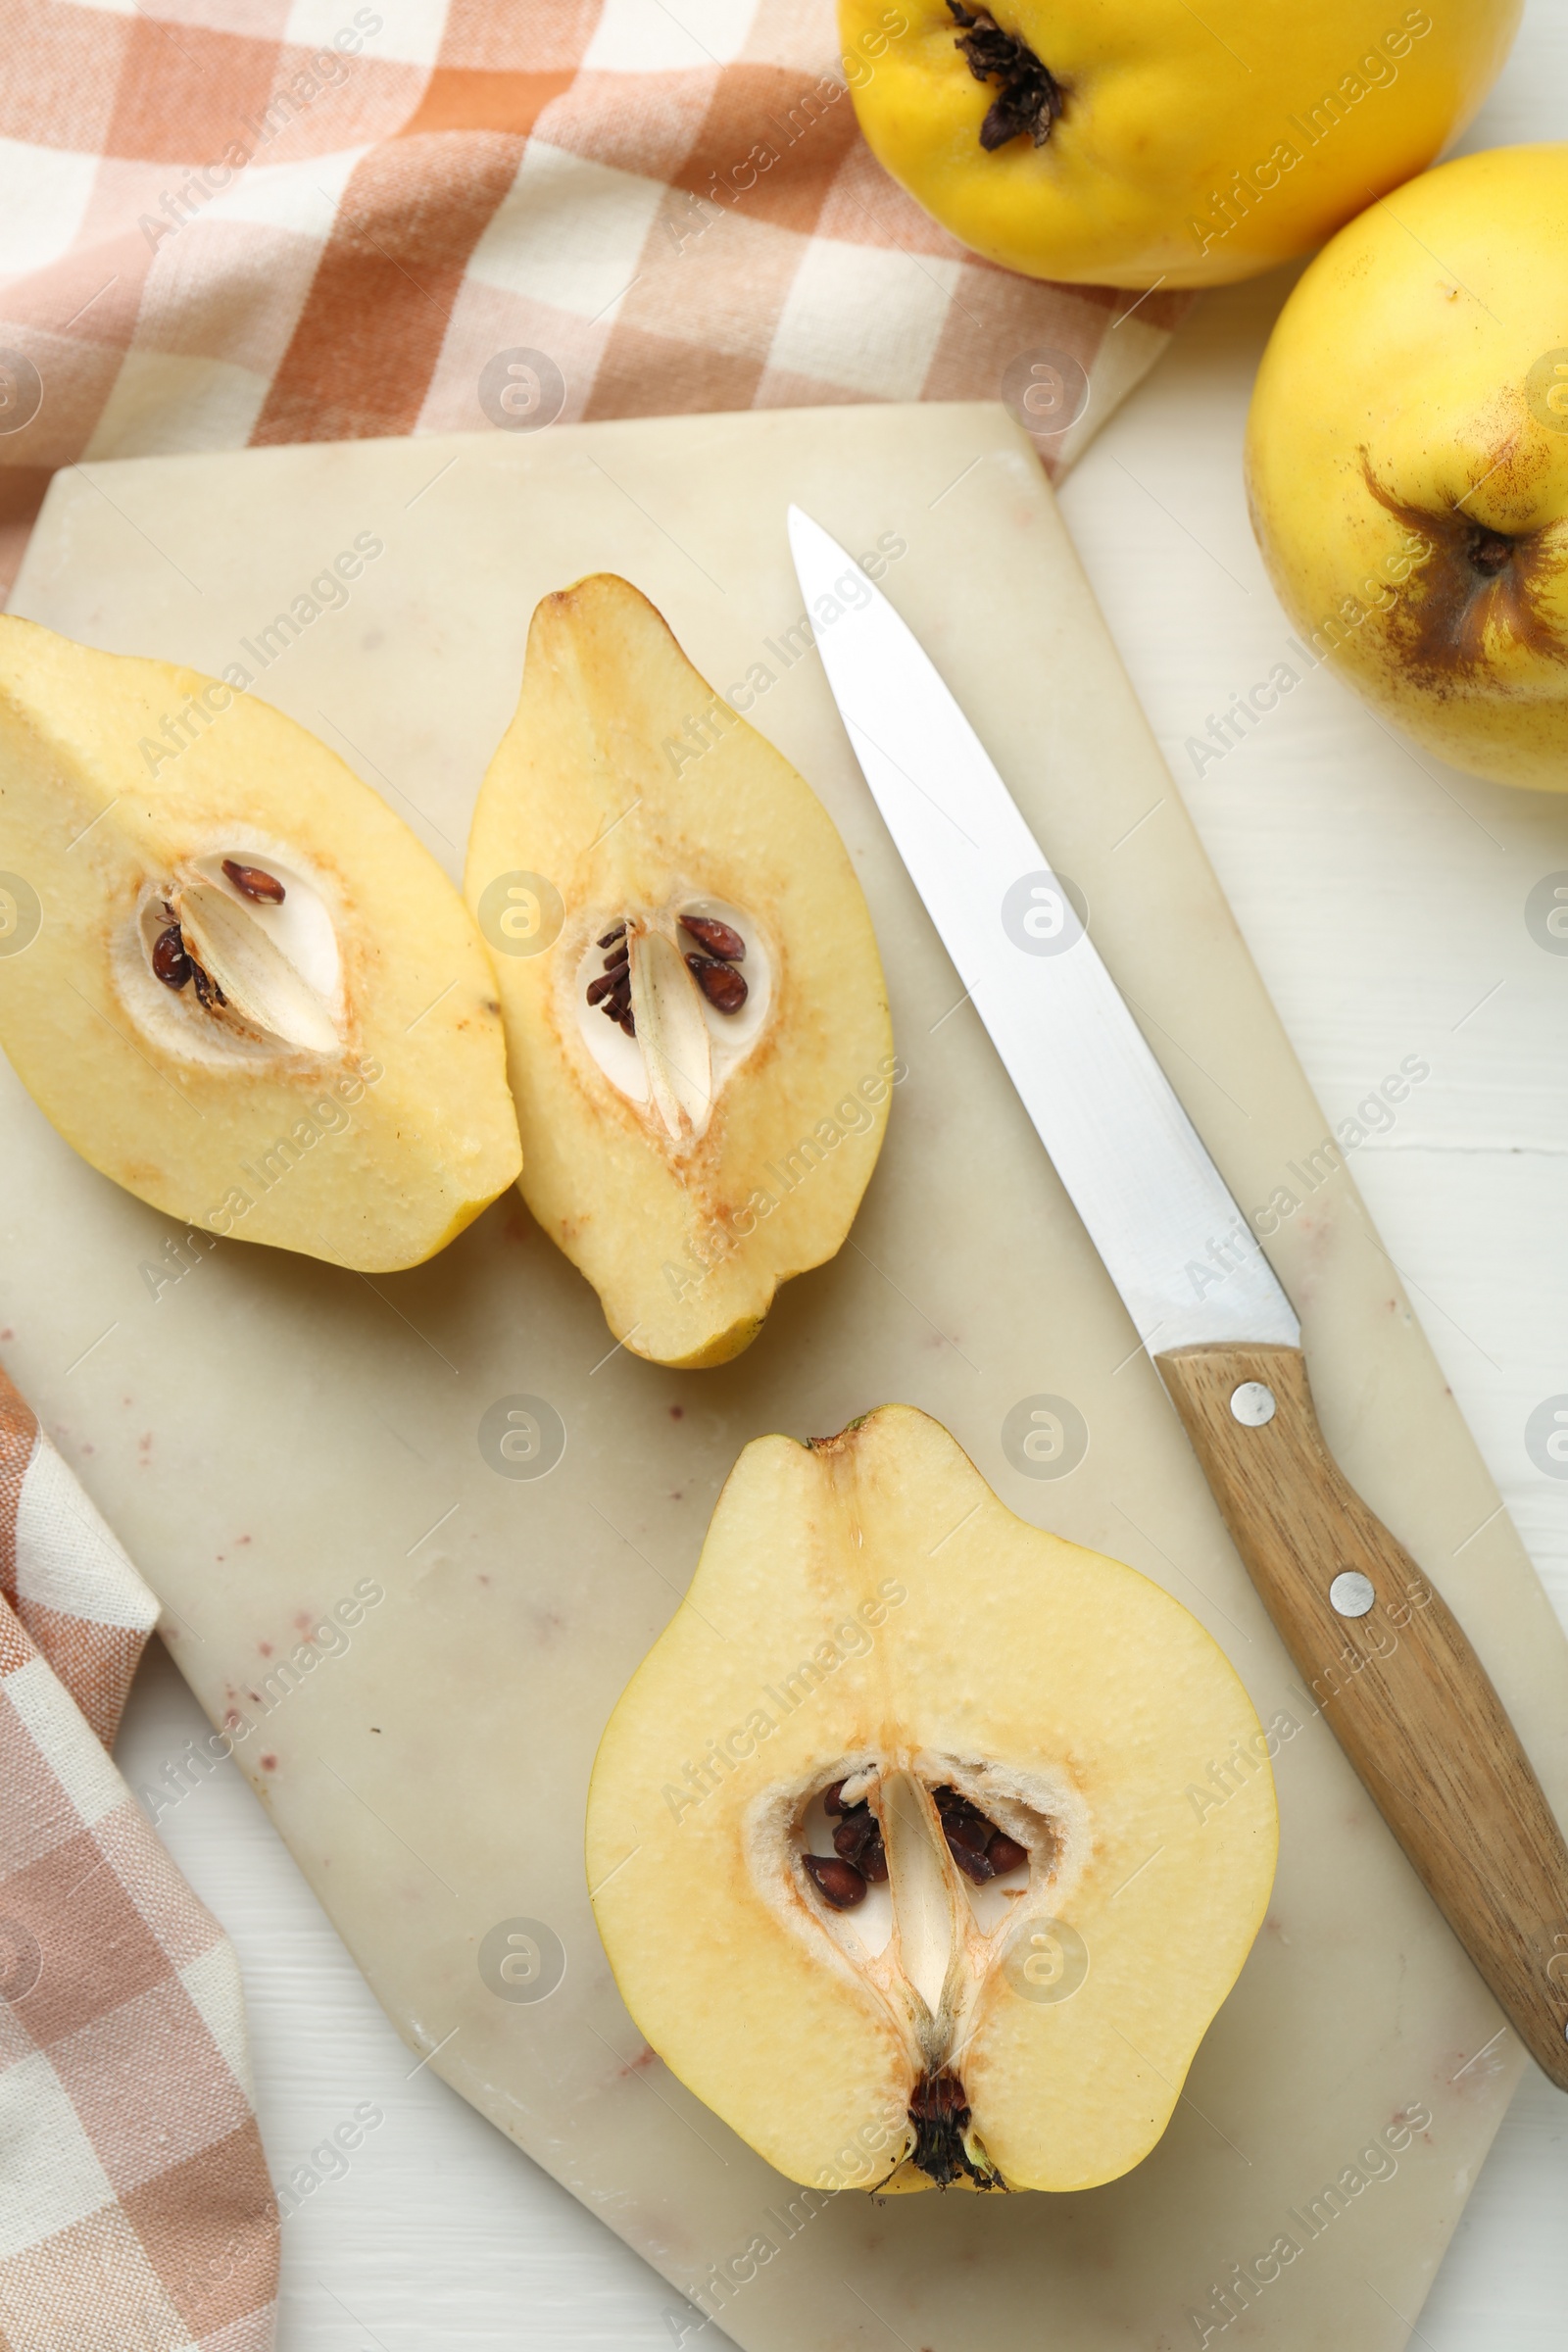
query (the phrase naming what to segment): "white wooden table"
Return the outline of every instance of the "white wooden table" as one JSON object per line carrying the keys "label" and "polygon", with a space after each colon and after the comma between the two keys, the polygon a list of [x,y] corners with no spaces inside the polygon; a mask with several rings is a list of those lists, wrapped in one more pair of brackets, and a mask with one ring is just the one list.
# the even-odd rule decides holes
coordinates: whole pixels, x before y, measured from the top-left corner
{"label": "white wooden table", "polygon": [[[1332,1122],[1408,1054],[1433,1065],[1392,1128],[1355,1153],[1355,1175],[1535,1561],[1568,1621],[1568,1483],[1545,1478],[1526,1455],[1523,1427],[1533,1406],[1568,1388],[1568,957],[1543,952],[1524,925],[1525,897],[1541,876],[1568,868],[1568,800],[1481,785],[1405,752],[1324,671],[1307,680],[1227,759],[1196,778],[1185,742],[1282,657],[1288,626],[1266,583],[1246,517],[1238,456],[1252,371],[1289,275],[1206,297],[1160,368],[1095,443],[1063,492],[1064,510],[1106,615],[1258,962]],[[459,2352],[501,2344],[550,2352],[670,2346],[675,2295],[608,2230],[409,2057],[236,1771],[225,1768],[162,1817],[172,1855],[234,1938],[245,1971],[263,2128],[275,2179],[283,2181],[362,2101],[385,2112],[340,2178],[325,2177],[284,2230],[280,2352]],[[1418,2325],[1428,2352],[1561,2352],[1568,2300],[1568,2101],[1532,2073],[1519,2092]],[[1568,0],[1533,0],[1516,52],[1463,147],[1561,137],[1568,115]],[[205,1721],[156,1645],[134,1690],[117,1754],[133,1787],[152,1783]]]}

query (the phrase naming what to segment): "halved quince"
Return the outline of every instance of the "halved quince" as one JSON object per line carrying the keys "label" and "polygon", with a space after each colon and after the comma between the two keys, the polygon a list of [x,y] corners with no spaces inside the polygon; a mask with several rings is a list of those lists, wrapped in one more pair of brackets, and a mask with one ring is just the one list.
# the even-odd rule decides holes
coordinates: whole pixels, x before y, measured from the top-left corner
{"label": "halved quince", "polygon": [[0,616],[0,901],[12,910],[0,941],[0,1038],[18,1073],[58,1130],[90,1163],[145,1200],[200,1228],[285,1247],[367,1271],[407,1267],[442,1248],[516,1176],[520,1156],[492,971],[461,898],[408,827],[320,741],[252,695],[165,662],[96,652],[16,616]]}
{"label": "halved quince", "polygon": [[1278,1832],[1267,1740],[1228,1660],[1189,1612],[1137,1571],[1027,1525],[1007,1511],[943,1427],[912,1408],[893,1405],[809,1447],[776,1435],[749,1445],[723,1489],[688,1596],[621,1696],[599,1748],[587,1807],[587,1868],[602,1938],[632,2018],[672,2072],[783,2175],[822,2188],[1086,2188],[1120,2177],[1162,2135],[1197,2047],[1254,1941],[1272,1886]]}
{"label": "halved quince", "polygon": [[496,956],[525,1164],[520,1187],[534,1217],[597,1289],[613,1335],[638,1355],[695,1367],[727,1361],[756,1336],[780,1282],[831,1257],[842,1245],[877,1157],[896,1069],[881,966],[865,903],[836,828],[803,778],[693,668],[656,609],[623,578],[600,573],[543,600],[532,617],[519,705],[481,788],[469,841],[466,891]]}

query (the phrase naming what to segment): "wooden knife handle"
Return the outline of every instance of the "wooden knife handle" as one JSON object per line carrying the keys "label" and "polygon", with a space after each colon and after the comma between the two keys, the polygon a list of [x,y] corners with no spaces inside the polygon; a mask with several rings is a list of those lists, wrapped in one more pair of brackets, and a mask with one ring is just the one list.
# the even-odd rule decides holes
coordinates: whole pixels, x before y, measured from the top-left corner
{"label": "wooden knife handle", "polygon": [[1379,1809],[1517,2034],[1553,2083],[1568,2090],[1568,1848],[1507,1714],[1471,1644],[1431,1582],[1349,1486],[1325,1446],[1300,1350],[1280,1345],[1208,1345],[1155,1358],[1244,1562],[1302,1677]]}

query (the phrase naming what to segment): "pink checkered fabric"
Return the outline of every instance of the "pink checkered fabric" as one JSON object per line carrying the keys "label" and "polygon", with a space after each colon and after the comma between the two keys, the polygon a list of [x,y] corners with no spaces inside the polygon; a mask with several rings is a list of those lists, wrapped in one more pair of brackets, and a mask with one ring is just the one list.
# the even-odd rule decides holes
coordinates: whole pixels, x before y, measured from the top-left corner
{"label": "pink checkered fabric", "polygon": [[882,400],[997,398],[1006,370],[1054,352],[1088,373],[1092,396],[1081,419],[1059,432],[1036,398],[1042,455],[1058,471],[1150,366],[1189,298],[1157,292],[1148,298],[1025,280],[969,256],[883,174],[857,131],[849,88],[876,74],[874,56],[841,57],[830,0],[0,0],[0,524],[9,535],[8,580],[53,469],[75,460],[455,429],[514,429],[564,419]]}
{"label": "pink checkered fabric", "polygon": [[227,1939],[179,1876],[106,1752],[158,1604],[11,1384],[0,1373],[0,2346],[16,2352],[266,2352],[271,2342],[277,2272],[277,2217],[253,2109],[239,1970]]}
{"label": "pink checkered fabric", "polygon": [[[1029,411],[1043,460],[1058,472],[1154,360],[1188,298],[1037,284],[968,256],[881,173],[858,134],[847,84],[876,72],[873,56],[840,57],[830,0],[0,0],[0,583],[9,583],[53,470],[80,460],[428,431],[535,429],[577,418],[885,400],[996,398],[1008,383],[1051,388]],[[183,1885],[104,1754],[156,1606],[13,1391],[0,1391],[0,2347],[13,2352],[103,2352],[107,2346],[256,2352],[270,2340],[277,2229],[249,2096],[238,1977],[228,1943]],[[1088,383],[1088,408],[1061,426],[1050,407],[1060,388]]]}

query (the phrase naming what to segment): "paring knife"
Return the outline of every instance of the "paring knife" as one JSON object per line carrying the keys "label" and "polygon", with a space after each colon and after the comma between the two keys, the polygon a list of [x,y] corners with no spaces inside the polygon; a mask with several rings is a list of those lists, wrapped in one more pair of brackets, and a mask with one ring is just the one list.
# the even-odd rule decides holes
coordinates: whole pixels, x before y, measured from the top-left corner
{"label": "paring knife", "polygon": [[910,630],[844,550],[802,511],[789,509],[790,545],[808,612],[839,611],[816,640],[832,693],[881,814],[1005,1068],[1174,1401],[1237,1548],[1298,1669],[1370,1794],[1521,2039],[1550,2080],[1568,2090],[1568,1850],[1520,1741],[1474,1649],[1430,1581],[1344,1479],[1319,1431],[1293,1307],[981,742]]}

